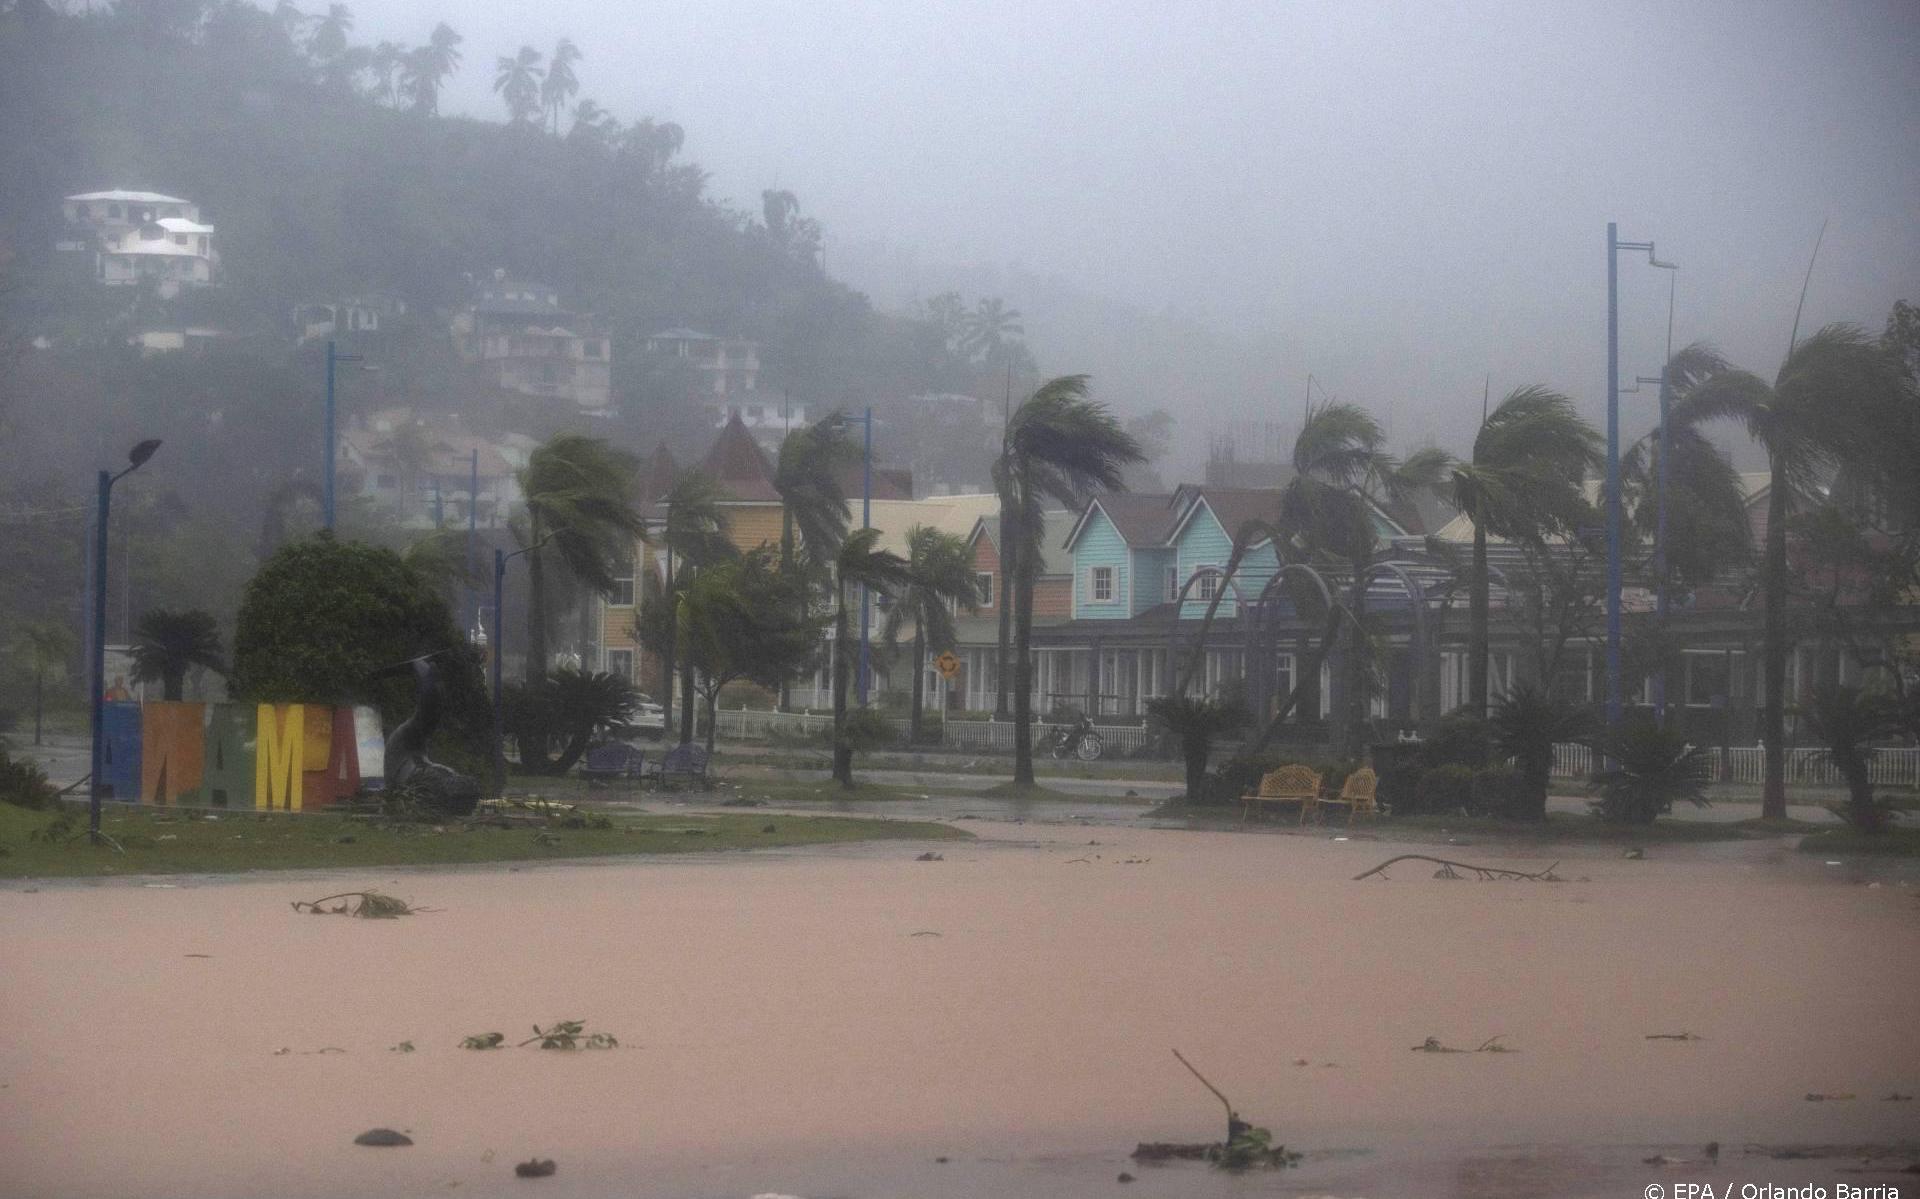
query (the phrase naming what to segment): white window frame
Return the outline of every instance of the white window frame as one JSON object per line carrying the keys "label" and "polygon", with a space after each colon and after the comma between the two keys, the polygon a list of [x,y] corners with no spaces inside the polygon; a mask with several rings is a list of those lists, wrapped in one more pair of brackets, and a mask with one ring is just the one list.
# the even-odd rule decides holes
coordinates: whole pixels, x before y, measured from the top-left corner
{"label": "white window frame", "polygon": [[[606,671],[632,682],[637,655],[633,649],[624,647],[610,648],[605,651]],[[616,669],[615,664],[616,658],[625,658],[624,669]]]}
{"label": "white window frame", "polygon": [[1167,590],[1165,598],[1165,602],[1173,602],[1178,599],[1182,581],[1177,564],[1167,566]]}
{"label": "white window frame", "polygon": [[996,606],[997,600],[996,577],[994,572],[975,571],[975,578],[976,586],[980,593],[979,607],[991,609]]}
{"label": "white window frame", "polygon": [[[1092,566],[1089,573],[1088,587],[1089,603],[1110,604],[1118,600],[1114,566]],[[1105,595],[1101,594],[1103,580],[1105,585]]]}
{"label": "white window frame", "polygon": [[1201,602],[1210,602],[1218,591],[1222,576],[1216,573],[1219,569],[1218,564],[1204,563],[1197,566],[1194,573],[1202,576],[1198,584],[1189,594],[1189,598]]}

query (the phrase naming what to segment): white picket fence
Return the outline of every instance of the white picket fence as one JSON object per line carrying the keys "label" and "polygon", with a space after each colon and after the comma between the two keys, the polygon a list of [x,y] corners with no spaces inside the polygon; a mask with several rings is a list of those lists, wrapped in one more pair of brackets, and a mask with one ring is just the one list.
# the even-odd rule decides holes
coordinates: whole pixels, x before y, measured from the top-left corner
{"label": "white picket fence", "polygon": [[[1764,780],[1764,748],[1759,746],[1738,746],[1723,754],[1715,747],[1707,747],[1708,768],[1713,781],[1758,785]],[[1869,760],[1870,779],[1877,786],[1920,786],[1920,747],[1896,747],[1876,749]],[[1788,783],[1842,786],[1845,782],[1822,749],[1802,747],[1786,751],[1786,779]],[[1586,779],[1594,770],[1594,754],[1590,747],[1573,744],[1556,744],[1554,751],[1553,776],[1571,779]]]}
{"label": "white picket fence", "polygon": [[[1012,752],[1014,725],[1011,721],[946,720],[944,724],[943,745],[949,748]],[[1136,725],[1095,725],[1094,729],[1101,737],[1109,754],[1129,755],[1138,751],[1149,742],[1149,733],[1145,727]],[[1033,737],[1037,746],[1055,729],[1072,727],[1035,721]]]}
{"label": "white picket fence", "polygon": [[[818,734],[832,727],[832,718],[830,714],[748,709],[722,709],[715,713],[716,734],[723,739],[769,739],[777,734],[795,737]],[[899,722],[904,736],[905,723]]]}

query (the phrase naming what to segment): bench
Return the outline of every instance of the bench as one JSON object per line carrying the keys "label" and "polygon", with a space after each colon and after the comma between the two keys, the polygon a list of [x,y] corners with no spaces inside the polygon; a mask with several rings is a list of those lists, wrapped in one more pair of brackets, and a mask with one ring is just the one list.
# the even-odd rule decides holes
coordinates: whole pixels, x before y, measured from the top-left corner
{"label": "bench", "polygon": [[1308,808],[1318,799],[1321,783],[1321,775],[1304,765],[1287,765],[1267,773],[1262,778],[1258,789],[1243,795],[1243,825],[1256,805],[1296,803],[1301,805],[1303,821]]}
{"label": "bench", "polygon": [[1329,805],[1338,805],[1347,807],[1347,823],[1350,827],[1356,814],[1377,818],[1378,810],[1376,799],[1377,773],[1371,768],[1362,768],[1348,775],[1339,795],[1315,800],[1303,810],[1303,824],[1309,812],[1317,818],[1319,808]]}
{"label": "bench", "polygon": [[646,755],[644,750],[619,742],[611,742],[590,748],[583,757],[579,770],[581,777],[590,781],[636,780],[642,778],[646,772]]}
{"label": "bench", "polygon": [[702,790],[710,789],[708,774],[709,754],[703,745],[690,742],[677,745],[655,761],[644,776],[664,788],[678,781],[692,782]]}

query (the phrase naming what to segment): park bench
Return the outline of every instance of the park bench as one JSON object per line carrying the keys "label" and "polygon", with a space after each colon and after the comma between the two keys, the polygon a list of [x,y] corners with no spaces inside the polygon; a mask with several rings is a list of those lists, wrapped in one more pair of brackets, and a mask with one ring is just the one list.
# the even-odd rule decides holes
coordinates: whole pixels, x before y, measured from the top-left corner
{"label": "park bench", "polygon": [[1372,768],[1363,768],[1348,774],[1339,795],[1310,801],[1303,810],[1303,824],[1309,813],[1318,819],[1320,807],[1331,805],[1345,806],[1347,810],[1347,823],[1350,827],[1356,814],[1377,818],[1378,810],[1376,798],[1377,774]]}
{"label": "park bench", "polygon": [[690,742],[675,746],[655,762],[642,777],[650,780],[663,788],[682,782],[689,782],[704,790],[710,787],[708,774],[709,754],[704,746]]}
{"label": "park bench", "polygon": [[579,771],[582,778],[593,781],[638,780],[644,776],[646,769],[645,750],[620,742],[609,742],[589,749],[582,759]]}
{"label": "park bench", "polygon": [[1321,775],[1304,765],[1287,765],[1266,773],[1262,778],[1258,789],[1243,795],[1243,825],[1255,806],[1275,805],[1293,803],[1302,805],[1303,819],[1308,806],[1317,800],[1321,785]]}

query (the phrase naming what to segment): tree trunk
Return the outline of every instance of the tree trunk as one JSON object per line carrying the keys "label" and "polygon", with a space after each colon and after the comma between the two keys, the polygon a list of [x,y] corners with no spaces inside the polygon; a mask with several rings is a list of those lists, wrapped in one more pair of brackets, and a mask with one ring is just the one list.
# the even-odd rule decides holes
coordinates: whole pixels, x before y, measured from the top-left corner
{"label": "tree trunk", "polygon": [[706,730],[705,745],[710,758],[715,748],[717,729],[717,700],[720,689],[717,685],[705,697],[706,720],[707,724]]}
{"label": "tree trunk", "polygon": [[1788,491],[1783,459],[1772,458],[1764,571],[1763,657],[1764,661],[1762,819],[1782,819],[1786,818],[1784,720],[1786,658],[1789,649],[1786,627],[1787,564],[1786,559],[1786,525],[1788,513]]}
{"label": "tree trunk", "polygon": [[[530,689],[545,680],[547,668],[547,628],[546,595],[542,548],[534,548],[525,554],[528,568],[528,588],[526,658],[523,669],[523,680]],[[536,511],[529,514],[529,546],[538,546],[541,538],[541,521]]]}
{"label": "tree trunk", "polygon": [[1029,553],[1023,530],[1015,554],[1014,672],[1012,697],[1013,703],[1015,762],[1014,782],[1017,786],[1035,784],[1032,738],[1031,656],[1030,650],[1033,590],[1032,561],[1038,555]]}
{"label": "tree trunk", "polygon": [[925,640],[924,633],[924,622],[917,621],[915,635],[913,641],[912,660],[915,665],[911,695],[909,730],[909,748],[917,746],[921,740],[924,691]]}
{"label": "tree trunk", "polygon": [[833,721],[833,778],[848,790],[854,786],[852,771],[853,751],[846,728],[851,654],[846,652],[850,631],[850,623],[847,618],[846,588],[836,580],[835,587],[835,643],[833,657],[832,699]]}
{"label": "tree trunk", "polygon": [[1346,683],[1345,708],[1336,723],[1336,756],[1349,756],[1358,759],[1364,752],[1369,699],[1365,688],[1368,646],[1364,621],[1368,581],[1367,562],[1356,562],[1349,600],[1352,622],[1347,632],[1348,653],[1344,668]]}
{"label": "tree trunk", "polygon": [[[1236,540],[1231,547],[1229,559],[1215,585],[1215,591],[1204,614],[1185,676],[1175,680],[1173,694],[1184,695],[1194,679],[1202,676],[1205,662],[1205,648],[1219,608],[1228,589],[1243,562],[1246,546]],[[1175,614],[1177,623],[1179,608],[1183,606],[1194,580],[1190,579],[1184,583],[1178,596]]]}
{"label": "tree trunk", "polygon": [[1489,709],[1488,660],[1490,645],[1490,588],[1487,534],[1476,513],[1472,553],[1472,572],[1470,578],[1470,621],[1468,655],[1468,706],[1475,719],[1485,720]]}
{"label": "tree trunk", "polygon": [[[793,518],[791,508],[784,501],[783,496],[780,559],[782,577],[789,582],[793,582],[795,567],[795,547]],[[786,712],[791,709],[790,680],[783,679],[778,690],[777,706],[779,711]],[[800,623],[806,622],[808,601],[807,588],[801,587],[796,589],[799,610],[794,614]]]}
{"label": "tree trunk", "polygon": [[1010,568],[1010,553],[1009,542],[1012,523],[1006,502],[1003,497],[999,525],[999,548],[1000,553],[998,635],[995,663],[996,686],[995,719],[1006,719],[1009,715],[1010,680],[1008,674],[1008,654],[1011,636],[1012,604],[1014,582]]}
{"label": "tree trunk", "polygon": [[36,669],[34,679],[34,736],[33,745],[38,746],[42,745],[43,725],[43,686],[44,670]]}
{"label": "tree trunk", "polygon": [[666,604],[669,615],[666,645],[662,655],[661,694],[658,698],[670,729],[674,708],[674,682],[676,675],[676,660],[678,625],[677,616],[677,606],[674,596],[674,562],[670,541],[667,546],[667,556],[665,578],[662,594],[662,602]]}
{"label": "tree trunk", "polygon": [[694,732],[695,694],[693,665],[690,660],[681,665],[681,686],[680,734],[679,741],[682,745],[692,743]]}
{"label": "tree trunk", "polygon": [[1242,752],[1250,757],[1263,751],[1280,727],[1308,693],[1308,687],[1318,688],[1321,668],[1332,650],[1342,622],[1341,608],[1336,606],[1331,608],[1316,651],[1310,655],[1302,654],[1296,670],[1295,685],[1286,699],[1263,726],[1255,738]]}
{"label": "tree trunk", "polygon": [[163,697],[164,701],[179,701],[183,699],[185,671],[185,667],[169,667],[162,673]]}

